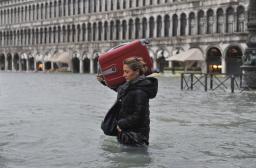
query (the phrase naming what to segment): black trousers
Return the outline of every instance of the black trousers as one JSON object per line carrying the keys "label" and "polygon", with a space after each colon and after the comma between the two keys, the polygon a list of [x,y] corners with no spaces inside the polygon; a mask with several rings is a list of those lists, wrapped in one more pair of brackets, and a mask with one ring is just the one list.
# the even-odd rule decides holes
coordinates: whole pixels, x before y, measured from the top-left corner
{"label": "black trousers", "polygon": [[117,136],[117,139],[119,143],[124,145],[131,146],[139,146],[137,147],[147,146],[149,145],[148,140],[147,138],[140,133],[135,132],[131,131],[121,131],[123,132],[119,132]]}

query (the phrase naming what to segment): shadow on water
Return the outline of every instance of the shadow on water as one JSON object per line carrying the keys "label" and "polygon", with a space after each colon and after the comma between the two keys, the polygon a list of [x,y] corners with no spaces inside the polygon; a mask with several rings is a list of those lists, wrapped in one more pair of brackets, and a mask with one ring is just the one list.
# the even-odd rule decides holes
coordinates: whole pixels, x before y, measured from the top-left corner
{"label": "shadow on water", "polygon": [[147,147],[130,147],[119,144],[115,138],[116,137],[111,138],[107,137],[108,138],[103,138],[101,146],[102,151],[103,151],[102,155],[109,163],[109,165],[105,166],[111,168],[115,168],[123,167],[121,168],[138,167],[145,167],[149,166],[152,161],[152,159],[149,152]]}

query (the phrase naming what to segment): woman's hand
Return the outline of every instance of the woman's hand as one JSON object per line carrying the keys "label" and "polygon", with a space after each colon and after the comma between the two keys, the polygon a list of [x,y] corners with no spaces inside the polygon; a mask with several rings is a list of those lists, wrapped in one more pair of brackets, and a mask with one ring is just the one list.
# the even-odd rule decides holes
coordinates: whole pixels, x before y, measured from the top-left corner
{"label": "woman's hand", "polygon": [[117,130],[119,133],[123,131],[121,129],[117,124]]}
{"label": "woman's hand", "polygon": [[103,75],[97,75],[97,80],[100,82],[104,82],[104,80]]}

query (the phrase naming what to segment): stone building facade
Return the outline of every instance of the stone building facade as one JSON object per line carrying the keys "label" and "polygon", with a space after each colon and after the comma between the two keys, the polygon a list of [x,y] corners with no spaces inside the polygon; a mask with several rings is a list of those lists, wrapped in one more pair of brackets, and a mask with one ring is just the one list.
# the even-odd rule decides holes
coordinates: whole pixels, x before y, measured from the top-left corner
{"label": "stone building facade", "polygon": [[0,69],[8,71],[21,71],[48,70],[52,68],[65,67],[74,72],[85,73],[95,73],[97,70],[97,59],[100,54],[117,45],[136,39],[149,38],[151,42],[149,49],[155,68],[162,70],[166,67],[174,67],[179,66],[178,62],[166,62],[167,59],[181,52],[186,52],[193,48],[198,48],[202,53],[204,58],[202,72],[220,71],[224,73],[230,73],[239,71],[243,54],[246,48],[247,32],[247,18],[248,4],[249,0],[35,0],[2,0],[0,3]]}

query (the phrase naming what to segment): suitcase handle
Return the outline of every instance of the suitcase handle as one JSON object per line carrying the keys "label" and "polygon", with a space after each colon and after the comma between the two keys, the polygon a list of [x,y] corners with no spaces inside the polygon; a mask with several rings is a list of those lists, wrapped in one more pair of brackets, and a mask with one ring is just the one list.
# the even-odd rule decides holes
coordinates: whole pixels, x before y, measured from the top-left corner
{"label": "suitcase handle", "polygon": [[102,73],[104,76],[111,75],[117,72],[117,69],[115,65],[111,65],[111,66],[102,71]]}

